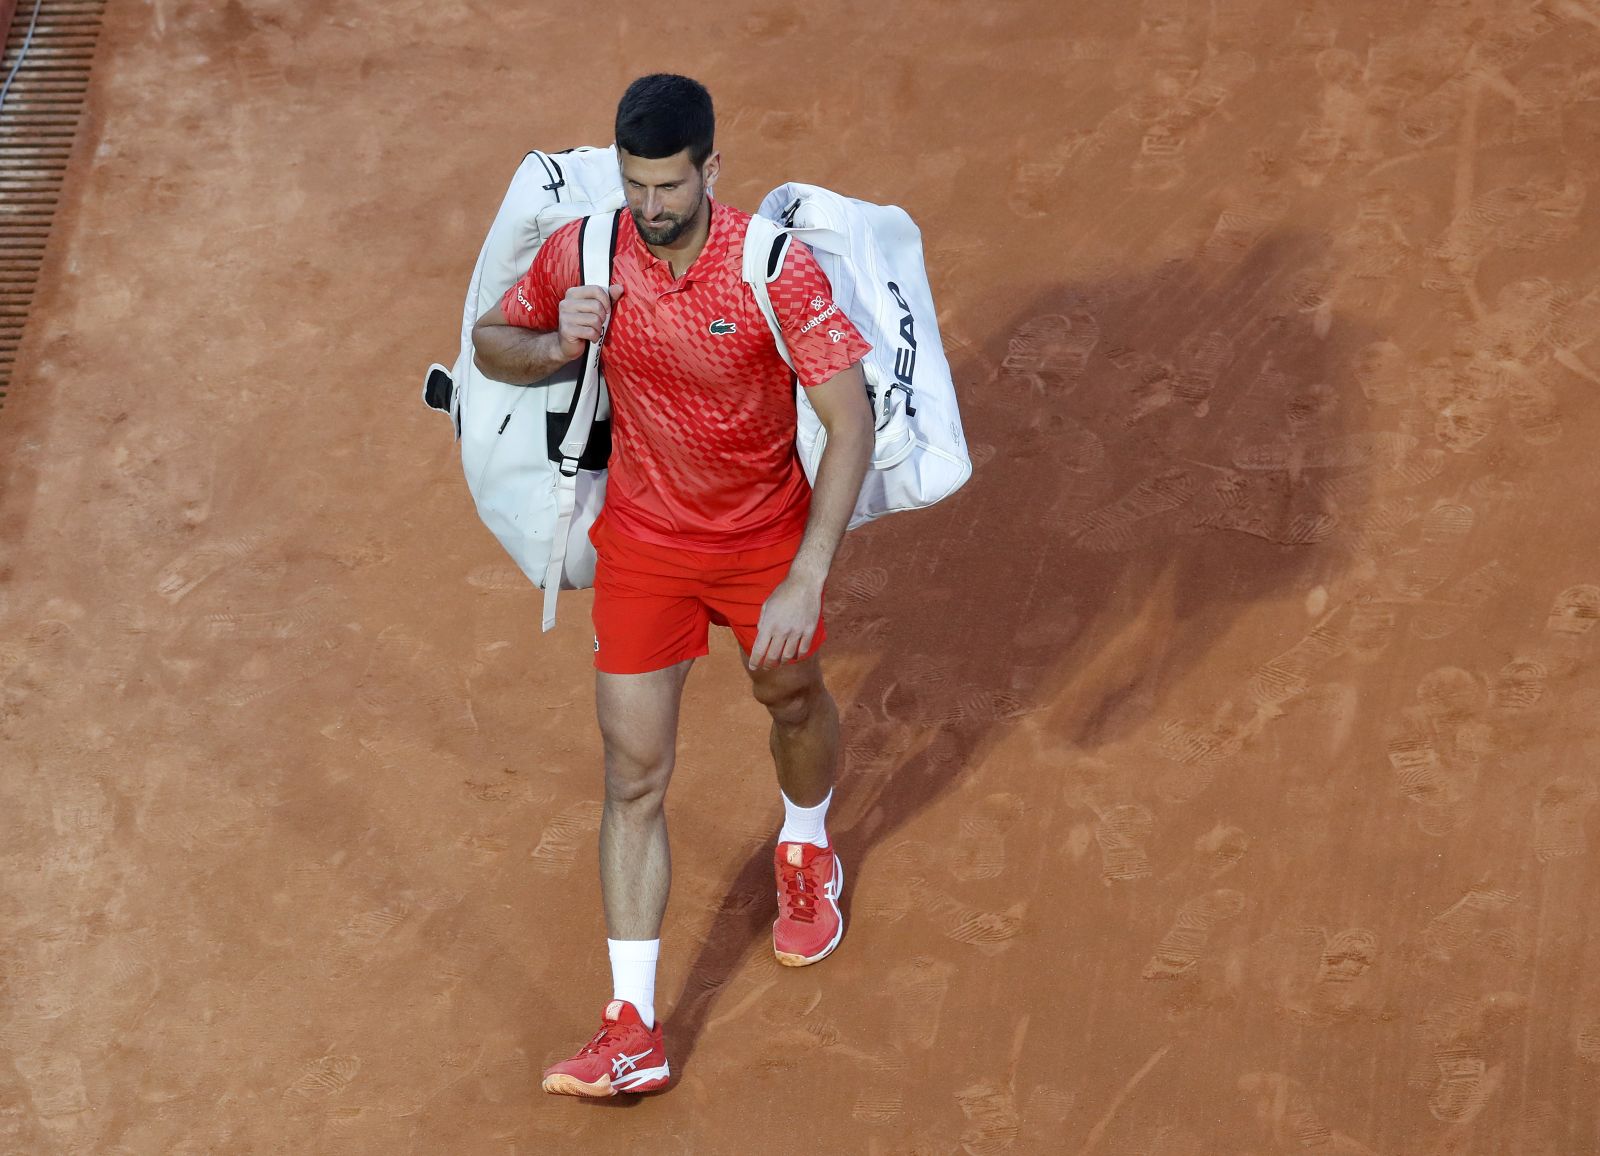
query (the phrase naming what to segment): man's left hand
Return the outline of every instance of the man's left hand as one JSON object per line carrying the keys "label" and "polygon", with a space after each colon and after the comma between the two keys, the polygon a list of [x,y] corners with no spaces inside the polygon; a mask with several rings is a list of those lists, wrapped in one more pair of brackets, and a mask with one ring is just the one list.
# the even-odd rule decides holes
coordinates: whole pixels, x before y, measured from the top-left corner
{"label": "man's left hand", "polygon": [[749,657],[749,670],[770,669],[799,658],[810,651],[820,614],[822,592],[821,585],[790,576],[776,588],[763,605],[758,624],[758,632]]}

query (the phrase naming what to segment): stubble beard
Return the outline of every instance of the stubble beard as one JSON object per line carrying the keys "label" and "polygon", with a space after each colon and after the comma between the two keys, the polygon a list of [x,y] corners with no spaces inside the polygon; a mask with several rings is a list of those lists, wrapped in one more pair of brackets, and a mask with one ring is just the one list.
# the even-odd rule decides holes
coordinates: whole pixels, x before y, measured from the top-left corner
{"label": "stubble beard", "polygon": [[650,228],[635,214],[634,219],[641,237],[649,244],[657,246],[667,246],[679,239],[688,227],[689,220],[672,220],[667,224],[658,228]]}
{"label": "stubble beard", "polygon": [[667,224],[654,228],[647,226],[638,212],[631,212],[640,235],[647,244],[658,246],[668,246],[680,239],[693,223],[704,202],[706,185],[702,182],[695,209],[683,218],[668,218]]}

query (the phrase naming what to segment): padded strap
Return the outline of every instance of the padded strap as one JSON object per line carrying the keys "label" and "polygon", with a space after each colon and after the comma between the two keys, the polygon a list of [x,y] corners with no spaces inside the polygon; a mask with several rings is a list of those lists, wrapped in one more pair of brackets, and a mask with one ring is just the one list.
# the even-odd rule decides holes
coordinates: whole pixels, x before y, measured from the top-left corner
{"label": "padded strap", "polygon": [[[585,355],[584,369],[567,434],[561,445],[563,474],[575,471],[600,408],[600,400],[604,385],[600,371],[600,355],[604,334],[600,342],[589,343]],[[581,228],[580,240],[583,284],[609,290],[613,246],[620,214],[613,212],[586,218]]]}
{"label": "padded strap", "polygon": [[[567,547],[575,505],[576,478],[582,456],[601,405],[604,384],[600,372],[600,350],[604,333],[600,341],[589,343],[585,353],[584,371],[574,401],[566,436],[560,447],[562,457],[558,482],[558,515],[552,538],[544,582],[543,630],[554,627],[558,594],[562,583]],[[619,224],[619,213],[613,212],[585,218],[580,228],[581,277],[584,284],[609,290],[613,250]]]}
{"label": "padded strap", "polygon": [[755,214],[750,220],[743,249],[742,276],[751,289],[772,333],[778,351],[793,372],[794,363],[771,302],[769,285],[780,273],[790,239],[788,231],[769,219]]}

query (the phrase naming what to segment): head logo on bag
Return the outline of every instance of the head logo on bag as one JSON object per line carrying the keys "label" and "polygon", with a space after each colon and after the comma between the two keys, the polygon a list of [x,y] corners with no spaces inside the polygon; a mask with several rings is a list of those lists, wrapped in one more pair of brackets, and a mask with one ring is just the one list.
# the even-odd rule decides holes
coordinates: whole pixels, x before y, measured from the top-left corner
{"label": "head logo on bag", "polygon": [[916,411],[911,405],[914,395],[913,382],[917,352],[913,315],[900,289],[892,280],[885,284],[902,313],[899,325],[899,337],[904,344],[896,350],[894,365],[895,384],[889,387],[902,389],[906,395],[906,414],[915,417]]}

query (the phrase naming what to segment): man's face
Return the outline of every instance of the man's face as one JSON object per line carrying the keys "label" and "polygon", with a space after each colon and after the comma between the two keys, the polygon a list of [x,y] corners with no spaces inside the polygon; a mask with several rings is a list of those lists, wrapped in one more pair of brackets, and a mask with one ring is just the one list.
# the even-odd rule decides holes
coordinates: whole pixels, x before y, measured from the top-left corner
{"label": "man's face", "polygon": [[715,178],[719,157],[714,152],[701,167],[694,166],[688,148],[668,158],[650,159],[638,157],[619,149],[620,166],[627,203],[641,236],[649,245],[671,246],[693,225],[700,210],[708,184]]}

